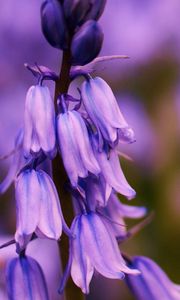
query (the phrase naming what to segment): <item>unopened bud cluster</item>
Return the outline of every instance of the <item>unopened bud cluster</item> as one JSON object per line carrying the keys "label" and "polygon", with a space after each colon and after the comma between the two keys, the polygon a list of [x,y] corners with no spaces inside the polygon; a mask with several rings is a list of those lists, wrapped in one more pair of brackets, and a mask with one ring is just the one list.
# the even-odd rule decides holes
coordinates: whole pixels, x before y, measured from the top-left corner
{"label": "unopened bud cluster", "polygon": [[42,28],[44,35],[49,43],[54,47],[63,50],[70,48],[71,52],[72,60],[72,65],[84,65],[92,61],[100,52],[103,40],[103,33],[100,26],[97,21],[101,15],[103,11],[105,6],[106,0],[66,0],[62,1],[54,0],[47,0],[42,4],[41,11],[41,18]]}

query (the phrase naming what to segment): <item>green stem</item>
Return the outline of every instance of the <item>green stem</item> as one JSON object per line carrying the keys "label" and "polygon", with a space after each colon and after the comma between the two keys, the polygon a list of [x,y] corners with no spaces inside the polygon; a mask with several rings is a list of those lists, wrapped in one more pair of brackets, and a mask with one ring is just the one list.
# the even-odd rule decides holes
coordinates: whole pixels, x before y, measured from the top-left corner
{"label": "green stem", "polygon": [[[69,193],[65,191],[64,186],[68,179],[67,175],[65,171],[61,157],[58,154],[53,161],[53,177],[61,202],[62,209],[65,214],[65,218],[68,225],[70,226],[74,217],[72,205]],[[57,106],[57,99],[59,95],[63,93],[67,93],[70,82],[70,78],[71,58],[70,51],[68,50],[63,52],[62,63],[59,78],[56,82],[55,89],[55,96],[54,98],[56,108]],[[65,296],[67,300],[80,300],[84,299],[83,295],[80,289],[76,287],[70,278],[68,281],[65,292]],[[63,234],[59,243],[60,254],[61,256],[63,269],[65,269],[66,264],[68,260],[69,251],[69,247],[68,238]]]}

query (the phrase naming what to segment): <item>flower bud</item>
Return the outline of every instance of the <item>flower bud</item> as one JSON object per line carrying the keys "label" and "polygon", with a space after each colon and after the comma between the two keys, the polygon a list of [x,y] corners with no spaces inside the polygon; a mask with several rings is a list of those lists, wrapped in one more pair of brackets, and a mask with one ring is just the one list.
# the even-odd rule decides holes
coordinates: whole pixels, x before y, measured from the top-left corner
{"label": "flower bud", "polygon": [[68,26],[72,29],[74,29],[80,22],[85,16],[90,7],[90,3],[89,0],[65,0],[63,6],[65,17],[66,18],[68,22]]}
{"label": "flower bud", "polygon": [[102,14],[104,10],[106,2],[106,0],[90,0],[91,6],[91,8],[85,18],[84,21],[87,20],[91,19],[96,20],[98,20]]}
{"label": "flower bud", "polygon": [[99,53],[100,52],[103,40],[103,33],[101,29],[101,28],[96,21],[90,20],[83,24],[74,36],[72,42],[71,49],[73,62],[71,63],[74,65],[84,65],[92,61]]}
{"label": "flower bud", "polygon": [[53,47],[61,49],[65,49],[67,48],[68,38],[68,32],[66,26],[65,19],[63,14],[62,5],[56,0],[47,0],[42,4],[41,11],[41,20],[42,30],[44,35],[47,40]]}

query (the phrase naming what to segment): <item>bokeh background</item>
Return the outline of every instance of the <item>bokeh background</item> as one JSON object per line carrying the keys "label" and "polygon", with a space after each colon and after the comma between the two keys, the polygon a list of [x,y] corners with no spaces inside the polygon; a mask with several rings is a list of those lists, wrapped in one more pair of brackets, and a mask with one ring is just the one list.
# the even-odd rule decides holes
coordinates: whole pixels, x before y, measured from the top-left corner
{"label": "bokeh background", "polygon": [[[123,245],[123,250],[132,255],[143,255],[151,257],[163,268],[174,282],[180,283],[180,124],[180,37],[179,22],[180,0],[107,0],[107,6],[100,22],[104,31],[104,44],[101,55],[126,54],[130,59],[108,62],[99,66],[97,74],[105,79],[112,87],[117,97],[120,106],[130,125],[135,129],[137,142],[128,146],[122,145],[122,150],[131,157],[133,161],[122,160],[123,169],[129,181],[137,192],[137,197],[131,204],[143,205],[147,206],[149,211],[155,211],[155,216],[151,224],[136,236]],[[23,115],[25,95],[29,86],[35,83],[35,78],[22,66],[25,62],[45,65],[58,72],[61,59],[59,51],[50,47],[45,40],[41,32],[40,19],[40,0],[1,0],[0,19],[0,157],[12,150],[15,136],[23,123]],[[91,287],[92,293],[87,299],[129,300],[134,298],[128,291],[124,282],[103,279],[96,274]],[[6,235],[13,235],[15,226],[15,210],[14,191],[12,186],[0,199],[0,239],[6,240]],[[0,179],[2,180],[7,172],[11,159],[0,160]],[[0,268],[3,269],[8,255],[4,255],[0,254]],[[0,290],[4,288],[4,276],[0,275]],[[59,299],[54,292],[51,296],[53,300]],[[56,265],[51,271],[53,275],[57,270]],[[47,251],[44,255],[50,256]],[[3,300],[7,296],[3,294]],[[130,227],[133,223],[128,223]]]}

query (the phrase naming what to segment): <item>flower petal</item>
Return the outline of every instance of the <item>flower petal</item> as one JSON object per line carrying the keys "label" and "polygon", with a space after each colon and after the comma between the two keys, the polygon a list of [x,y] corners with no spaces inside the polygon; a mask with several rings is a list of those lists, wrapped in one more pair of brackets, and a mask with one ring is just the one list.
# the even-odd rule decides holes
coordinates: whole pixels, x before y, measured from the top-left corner
{"label": "flower petal", "polygon": [[34,232],[38,222],[39,216],[39,212],[41,197],[41,192],[39,183],[36,172],[35,170],[26,170],[20,174],[17,180],[16,187],[16,199],[17,221],[17,228],[16,232],[15,237],[16,242],[20,244],[18,245],[23,248],[25,247],[33,232]]}
{"label": "flower petal", "polygon": [[44,276],[42,270],[40,266],[33,258],[29,257],[22,257],[18,258],[15,258],[11,260],[7,268],[7,278],[8,296],[10,300],[19,300],[23,299],[32,300],[48,300],[49,298],[46,284]]}
{"label": "flower petal", "polygon": [[43,234],[49,238],[52,238],[57,240],[61,236],[62,230],[62,216],[59,199],[53,182],[49,175],[44,172],[44,171],[41,170],[37,172],[37,174],[41,190],[41,201],[39,215],[39,219],[37,227]]}
{"label": "flower petal", "polygon": [[143,299],[152,300],[157,300],[161,299],[166,300],[180,300],[180,286],[176,285],[172,282],[170,280],[160,267],[156,263],[150,259],[146,257],[137,256],[133,258],[132,266],[138,268],[141,272],[141,274],[137,276],[132,276],[128,275],[127,280],[128,285],[132,290],[138,300],[145,300]]}
{"label": "flower petal", "polygon": [[81,231],[81,217],[77,217],[73,222],[71,229],[75,235],[75,237],[71,242],[72,260],[71,271],[71,275],[73,280],[75,284],[81,288],[83,293],[88,294],[89,292],[89,285],[93,275],[94,271],[94,269],[91,263],[89,258],[82,247],[82,243],[81,238],[82,240]]}
{"label": "flower petal", "polygon": [[89,257],[93,265],[97,271],[106,277],[111,278],[117,278],[121,279],[125,277],[123,272],[133,274],[138,274],[139,271],[128,268],[125,263],[120,253],[117,242],[114,236],[109,229],[102,220],[101,217],[94,213],[90,213],[87,215],[82,215],[81,219],[82,221],[82,246],[85,252]]}

